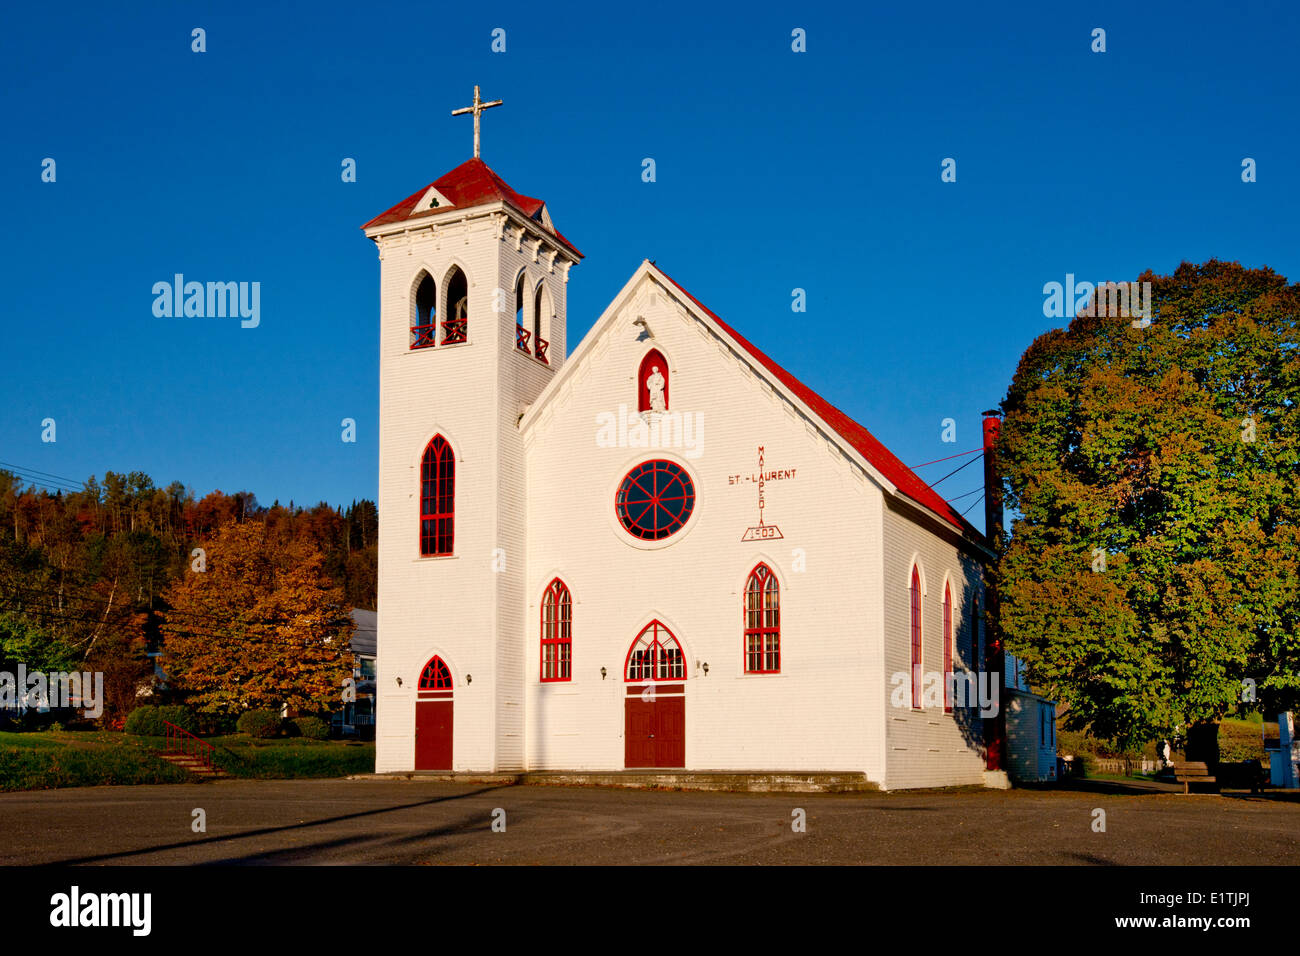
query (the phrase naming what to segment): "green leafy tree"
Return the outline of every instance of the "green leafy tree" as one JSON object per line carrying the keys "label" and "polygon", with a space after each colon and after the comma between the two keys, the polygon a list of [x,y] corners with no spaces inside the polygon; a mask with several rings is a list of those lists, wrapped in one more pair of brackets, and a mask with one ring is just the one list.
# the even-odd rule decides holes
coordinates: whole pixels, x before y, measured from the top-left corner
{"label": "green leafy tree", "polygon": [[1152,284],[1153,322],[1138,328],[1129,317],[1081,317],[1038,338],[1023,355],[1003,406],[1005,416],[998,447],[1010,510],[1019,514],[1000,555],[1001,621],[1009,649],[1029,662],[1034,679],[1066,704],[1068,724],[1125,747],[1186,727],[1189,751],[1201,759],[1217,759],[1217,721],[1249,698],[1251,680],[1262,704],[1284,709],[1300,704],[1300,300],[1300,287],[1271,271],[1212,260],[1200,265],[1184,263],[1170,276],[1142,275]]}

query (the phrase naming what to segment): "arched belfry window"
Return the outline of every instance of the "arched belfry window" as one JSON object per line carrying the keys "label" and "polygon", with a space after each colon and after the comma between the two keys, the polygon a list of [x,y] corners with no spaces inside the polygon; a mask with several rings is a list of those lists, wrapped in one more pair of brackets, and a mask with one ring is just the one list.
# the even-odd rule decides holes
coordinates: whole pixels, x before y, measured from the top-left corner
{"label": "arched belfry window", "polygon": [[667,411],[669,407],[669,369],[663,354],[656,349],[652,349],[644,356],[639,369],[637,379],[639,411]]}
{"label": "arched belfry window", "polygon": [[530,353],[530,334],[525,327],[524,306],[526,294],[526,273],[521,271],[517,279],[515,287],[516,315],[516,347],[525,353]]}
{"label": "arched belfry window", "polygon": [[432,277],[425,273],[417,287],[415,295],[415,312],[411,328],[410,349],[430,347],[436,345],[437,329],[437,287]]}
{"label": "arched belfry window", "polygon": [[455,463],[453,449],[442,436],[438,435],[426,446],[421,465],[420,527],[420,547],[422,556],[451,555],[454,547]]}
{"label": "arched belfry window", "polygon": [[921,708],[922,662],[921,592],[919,569],[914,565],[912,569],[910,588],[911,679],[912,684],[911,695],[913,708]]}
{"label": "arched belfry window", "polygon": [[779,583],[775,574],[765,563],[760,563],[751,572],[745,588],[745,673],[780,673],[780,604]]}
{"label": "arched belfry window", "polygon": [[544,596],[541,609],[541,682],[567,681],[571,680],[572,648],[572,600],[568,587],[557,577],[548,587]]}
{"label": "arched belfry window", "polygon": [[446,317],[443,323],[443,344],[463,343],[467,340],[468,296],[468,283],[466,275],[459,267],[453,266],[447,282]]}
{"label": "arched belfry window", "polygon": [[544,283],[539,283],[535,291],[534,308],[533,340],[535,347],[535,354],[538,359],[544,362],[548,362],[546,354],[549,343],[542,335],[550,318],[549,302],[545,288]]}

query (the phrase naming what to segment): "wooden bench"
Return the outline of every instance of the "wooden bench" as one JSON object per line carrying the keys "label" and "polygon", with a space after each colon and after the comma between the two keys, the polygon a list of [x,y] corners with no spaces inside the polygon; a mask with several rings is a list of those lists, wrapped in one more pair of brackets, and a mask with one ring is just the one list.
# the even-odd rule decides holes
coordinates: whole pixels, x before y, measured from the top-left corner
{"label": "wooden bench", "polygon": [[1210,772],[1207,764],[1203,762],[1184,762],[1174,766],[1174,781],[1184,783],[1184,794],[1188,794],[1190,783],[1217,783],[1216,778]]}

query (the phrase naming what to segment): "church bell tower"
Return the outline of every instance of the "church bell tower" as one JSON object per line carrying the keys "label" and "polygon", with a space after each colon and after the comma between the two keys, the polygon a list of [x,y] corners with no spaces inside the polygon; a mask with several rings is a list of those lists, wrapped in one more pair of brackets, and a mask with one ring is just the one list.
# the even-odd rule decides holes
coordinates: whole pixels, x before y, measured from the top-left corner
{"label": "church bell tower", "polygon": [[504,771],[524,769],[524,558],[525,458],[517,421],[566,359],[565,314],[568,273],[582,255],[556,228],[543,201],[514,192],[480,157],[480,114],[501,101],[483,102],[476,86],[473,104],[452,114],[473,114],[474,156],[362,226],[379,250],[380,272],[379,548],[376,771]]}

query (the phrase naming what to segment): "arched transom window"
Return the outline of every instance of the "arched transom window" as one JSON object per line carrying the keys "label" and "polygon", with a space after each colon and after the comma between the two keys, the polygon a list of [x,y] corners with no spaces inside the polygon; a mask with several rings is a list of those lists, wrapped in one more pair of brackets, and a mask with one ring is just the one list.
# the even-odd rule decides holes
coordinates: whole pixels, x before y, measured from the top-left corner
{"label": "arched transom window", "polygon": [[745,589],[745,672],[750,673],[780,673],[780,626],[779,585],[776,575],[765,563],[759,563],[750,574]]}
{"label": "arched transom window", "polygon": [[434,656],[425,666],[420,677],[418,689],[422,691],[431,690],[451,690],[453,686],[450,670],[440,657]]}
{"label": "arched transom window", "polygon": [[630,649],[626,664],[626,681],[680,680],[685,678],[685,666],[681,647],[672,632],[656,619],[648,624],[640,633]]}

